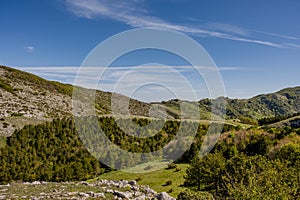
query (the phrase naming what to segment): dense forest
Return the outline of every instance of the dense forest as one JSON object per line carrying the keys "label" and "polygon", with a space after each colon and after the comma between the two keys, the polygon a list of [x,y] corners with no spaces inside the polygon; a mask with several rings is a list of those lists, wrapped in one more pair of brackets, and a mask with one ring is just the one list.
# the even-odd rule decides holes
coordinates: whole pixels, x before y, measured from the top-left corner
{"label": "dense forest", "polygon": [[99,162],[85,149],[77,135],[75,130],[74,121],[71,119],[63,119],[61,120],[54,120],[51,122],[35,126],[29,125],[20,130],[15,132],[12,136],[6,139],[6,145],[1,148],[0,155],[0,183],[6,183],[13,180],[28,181],[42,180],[45,181],[54,181],[83,180],[92,178],[103,172]]}

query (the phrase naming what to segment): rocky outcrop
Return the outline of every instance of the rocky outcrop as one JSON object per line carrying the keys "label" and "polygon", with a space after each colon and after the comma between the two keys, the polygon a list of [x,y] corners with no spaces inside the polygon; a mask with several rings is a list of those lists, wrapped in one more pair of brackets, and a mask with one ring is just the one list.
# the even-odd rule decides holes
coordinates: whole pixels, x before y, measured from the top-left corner
{"label": "rocky outcrop", "polygon": [[[176,199],[170,196],[166,192],[158,193],[153,190],[147,186],[138,185],[136,181],[130,181],[124,180],[120,181],[108,180],[100,180],[91,183],[87,182],[69,182],[59,183],[43,182],[37,181],[30,183],[27,182],[23,183],[14,183],[10,185],[0,185],[0,199],[32,199],[36,200],[47,199],[76,199],[80,200],[91,199],[105,199],[128,200],[143,200],[147,199],[158,200],[174,200]],[[22,193],[24,192],[16,193],[19,187],[23,191],[34,191],[34,193]],[[75,188],[79,191],[74,191]]]}

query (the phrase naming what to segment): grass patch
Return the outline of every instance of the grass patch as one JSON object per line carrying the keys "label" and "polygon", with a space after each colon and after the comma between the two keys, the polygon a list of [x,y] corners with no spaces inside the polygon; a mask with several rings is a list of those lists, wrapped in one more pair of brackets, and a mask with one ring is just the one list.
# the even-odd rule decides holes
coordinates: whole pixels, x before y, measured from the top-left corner
{"label": "grass patch", "polygon": [[25,114],[21,113],[12,113],[11,116],[14,117],[21,117]]}
{"label": "grass patch", "polygon": [[14,91],[13,87],[12,87],[7,83],[8,82],[2,79],[0,79],[0,88],[2,88],[11,93],[15,92]]}
{"label": "grass patch", "polygon": [[2,148],[6,146],[6,137],[2,136],[0,136],[0,148]]}
{"label": "grass patch", "polygon": [[[138,184],[143,185],[148,185],[149,187],[157,192],[165,192],[169,191],[169,195],[176,197],[181,192],[185,190],[185,188],[180,186],[183,184],[184,180],[183,176],[185,175],[185,172],[188,166],[187,164],[177,164],[177,168],[182,169],[178,171],[175,170],[177,169],[161,169],[156,171],[152,171],[147,173],[130,173],[122,171],[114,171],[107,173],[103,174],[97,178],[99,179],[114,180],[138,180]],[[166,182],[169,182],[167,181],[171,181],[171,185],[167,185]],[[142,168],[144,166],[138,166]],[[91,180],[89,181],[93,181],[95,180]]]}

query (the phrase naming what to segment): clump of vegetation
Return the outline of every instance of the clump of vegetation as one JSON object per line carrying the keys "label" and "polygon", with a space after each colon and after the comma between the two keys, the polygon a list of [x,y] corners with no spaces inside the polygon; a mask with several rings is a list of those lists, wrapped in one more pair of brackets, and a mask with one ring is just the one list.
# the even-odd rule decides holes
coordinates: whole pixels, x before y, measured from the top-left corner
{"label": "clump of vegetation", "polygon": [[171,180],[167,180],[169,181],[165,181],[167,182],[163,185],[166,186],[172,185],[172,181]]}
{"label": "clump of vegetation", "polygon": [[6,122],[3,123],[3,128],[7,128],[10,124]]}
{"label": "clump of vegetation", "polygon": [[183,192],[182,192],[178,195],[177,200],[214,200],[213,195],[207,192],[200,191],[187,190]]}
{"label": "clump of vegetation", "polygon": [[11,93],[15,92],[14,91],[13,87],[6,81],[2,79],[0,79],[0,88],[2,88],[7,91]]}
{"label": "clump of vegetation", "polygon": [[256,120],[252,118],[243,116],[239,116],[239,118],[237,119],[239,119],[241,123],[253,125],[258,125],[258,124],[257,120]]}
{"label": "clump of vegetation", "polygon": [[173,163],[168,164],[168,167],[165,169],[176,169],[177,167],[177,165],[176,164],[172,162]]}
{"label": "clump of vegetation", "polygon": [[173,191],[172,187],[171,189],[168,190],[167,193],[172,193]]}
{"label": "clump of vegetation", "polygon": [[14,117],[20,117],[24,116],[24,113],[12,113],[11,116]]}
{"label": "clump of vegetation", "polygon": [[134,180],[138,182],[142,180],[142,178],[140,177],[139,177]]}

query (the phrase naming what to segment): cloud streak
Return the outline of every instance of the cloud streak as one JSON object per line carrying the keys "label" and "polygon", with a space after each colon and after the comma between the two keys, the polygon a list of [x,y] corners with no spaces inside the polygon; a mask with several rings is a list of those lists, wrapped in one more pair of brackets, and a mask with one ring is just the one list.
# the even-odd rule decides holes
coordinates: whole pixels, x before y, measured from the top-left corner
{"label": "cloud streak", "polygon": [[[189,65],[177,66],[149,65],[145,65],[141,66],[127,66],[123,67],[117,66],[107,68],[105,67],[82,67],[81,77],[78,79],[82,81],[76,83],[77,85],[93,89],[97,89],[105,91],[114,91],[129,96],[131,95],[134,88],[141,88],[138,99],[149,102],[152,101],[165,100],[173,98],[175,97],[166,91],[177,91],[176,93],[180,94],[180,98],[185,99],[190,99],[194,98],[191,93],[186,81],[190,82],[192,88],[199,98],[209,97],[209,94],[200,74],[196,74],[195,68]],[[81,66],[45,66],[43,67],[21,67],[20,69],[37,75],[50,80],[62,82],[64,83],[75,84],[77,73]],[[246,67],[230,66],[224,66],[216,68],[221,72],[244,72],[250,69]],[[203,73],[213,73],[217,69],[207,66],[199,66],[200,71]],[[162,91],[163,87],[165,92],[158,92],[157,87]],[[102,72],[103,72],[103,77],[98,77]],[[118,84],[118,88],[114,87]],[[152,95],[154,91],[156,95]]]}
{"label": "cloud streak", "polygon": [[291,36],[284,35],[280,34],[271,33],[271,32],[260,31],[256,31],[256,32],[261,33],[267,35],[269,35],[282,38],[292,40],[298,40],[299,38]]}
{"label": "cloud streak", "polygon": [[25,49],[28,53],[33,53],[35,49],[33,46],[26,46]]}
{"label": "cloud streak", "polygon": [[[182,32],[188,34],[203,37],[211,37],[230,40],[251,43],[273,47],[280,48],[288,48],[292,45],[287,45],[270,41],[248,38],[249,30],[244,29],[231,25],[219,23],[212,23],[207,25],[208,28],[195,27],[188,25],[177,24],[171,23],[160,18],[150,15],[147,10],[143,9],[142,4],[142,0],[129,0],[125,1],[115,0],[66,0],[65,4],[68,10],[77,16],[89,19],[107,18],[122,22],[132,27],[153,27],[170,29]],[[297,39],[296,37],[288,36],[260,31],[261,33],[283,38],[293,40]]]}

